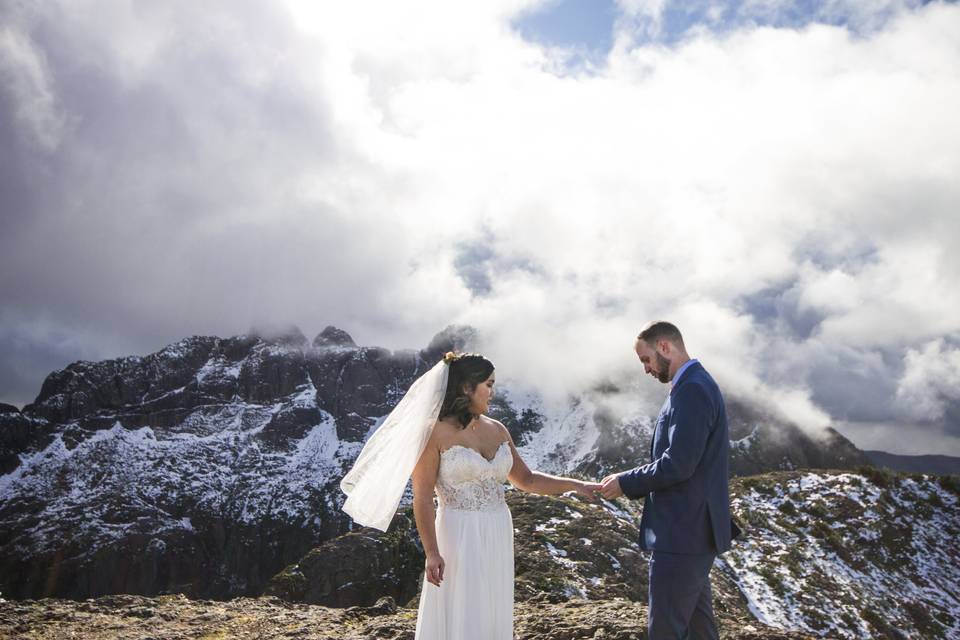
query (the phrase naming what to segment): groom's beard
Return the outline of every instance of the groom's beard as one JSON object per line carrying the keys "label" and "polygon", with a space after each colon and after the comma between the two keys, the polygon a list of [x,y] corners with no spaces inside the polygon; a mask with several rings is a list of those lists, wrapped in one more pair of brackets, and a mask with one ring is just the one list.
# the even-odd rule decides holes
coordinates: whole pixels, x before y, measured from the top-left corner
{"label": "groom's beard", "polygon": [[657,370],[657,378],[662,383],[666,383],[670,382],[669,371],[671,363],[671,360],[666,358],[658,352],[656,352]]}

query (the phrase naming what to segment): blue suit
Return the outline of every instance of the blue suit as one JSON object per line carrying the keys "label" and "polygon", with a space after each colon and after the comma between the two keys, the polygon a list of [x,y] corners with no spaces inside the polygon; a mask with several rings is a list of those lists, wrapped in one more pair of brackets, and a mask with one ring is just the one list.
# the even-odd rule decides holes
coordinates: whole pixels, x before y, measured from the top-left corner
{"label": "blue suit", "polygon": [[676,379],[657,419],[651,446],[651,463],[617,475],[621,489],[628,498],[645,498],[640,527],[640,546],[651,552],[649,602],[649,637],[653,640],[664,638],[683,638],[690,633],[695,638],[717,638],[718,634],[713,613],[709,572],[716,555],[730,549],[732,538],[740,534],[730,517],[728,482],[729,436],[724,402],[717,384],[699,362],[692,362]]}

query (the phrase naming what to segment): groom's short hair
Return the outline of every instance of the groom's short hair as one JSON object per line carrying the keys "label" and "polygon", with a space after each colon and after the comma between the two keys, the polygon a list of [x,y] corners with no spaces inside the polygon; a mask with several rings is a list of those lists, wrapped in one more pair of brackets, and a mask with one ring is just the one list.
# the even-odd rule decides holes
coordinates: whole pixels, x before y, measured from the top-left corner
{"label": "groom's short hair", "polygon": [[637,340],[642,340],[652,347],[657,341],[665,339],[670,341],[682,348],[685,348],[682,336],[679,330],[674,324],[664,321],[655,321],[650,323],[638,333]]}

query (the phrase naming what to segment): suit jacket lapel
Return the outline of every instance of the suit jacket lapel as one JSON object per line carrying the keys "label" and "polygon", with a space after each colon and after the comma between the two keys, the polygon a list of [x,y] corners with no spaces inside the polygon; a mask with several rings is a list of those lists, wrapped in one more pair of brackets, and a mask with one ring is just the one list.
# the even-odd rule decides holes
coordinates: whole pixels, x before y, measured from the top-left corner
{"label": "suit jacket lapel", "polygon": [[[676,379],[670,390],[662,408],[655,427],[650,449],[651,463],[654,459],[654,454],[656,442],[660,432],[660,428],[663,423],[667,421],[672,407],[672,399],[677,388],[677,383],[679,383],[679,379]],[[683,373],[684,376],[689,375],[690,371],[701,366],[699,362],[693,362]]]}
{"label": "suit jacket lapel", "polygon": [[650,460],[652,463],[655,459],[654,455],[656,443],[660,434],[661,425],[666,421],[671,404],[671,399],[669,395],[668,396],[661,408],[653,432],[650,445]]}
{"label": "suit jacket lapel", "polygon": [[[668,415],[672,406],[672,399],[678,383],[680,379],[677,379],[671,388],[658,416],[651,440],[650,449],[650,461],[653,462],[656,445],[657,440],[660,434],[660,428],[663,422],[667,421]],[[683,373],[684,377],[688,375],[692,370],[702,366],[698,361],[692,363]]]}

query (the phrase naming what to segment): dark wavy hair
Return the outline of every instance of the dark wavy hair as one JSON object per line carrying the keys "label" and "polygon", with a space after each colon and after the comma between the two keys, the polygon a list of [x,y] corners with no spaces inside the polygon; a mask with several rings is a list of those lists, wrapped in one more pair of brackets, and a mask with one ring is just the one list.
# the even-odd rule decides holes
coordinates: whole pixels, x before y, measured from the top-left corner
{"label": "dark wavy hair", "polygon": [[438,417],[442,419],[447,416],[456,416],[462,428],[466,427],[475,416],[469,410],[470,400],[465,391],[464,387],[472,391],[481,383],[488,379],[494,371],[493,363],[481,355],[472,353],[460,355],[449,363],[450,370],[444,400]]}

